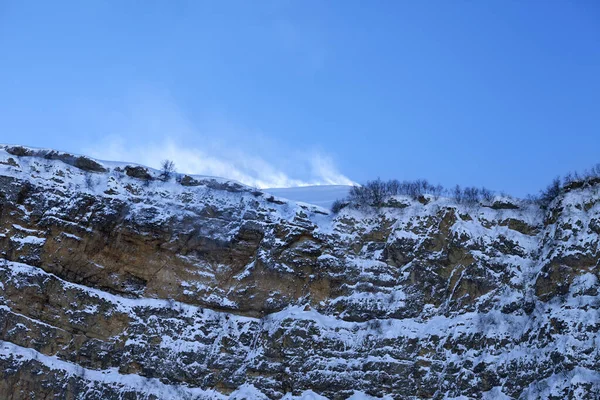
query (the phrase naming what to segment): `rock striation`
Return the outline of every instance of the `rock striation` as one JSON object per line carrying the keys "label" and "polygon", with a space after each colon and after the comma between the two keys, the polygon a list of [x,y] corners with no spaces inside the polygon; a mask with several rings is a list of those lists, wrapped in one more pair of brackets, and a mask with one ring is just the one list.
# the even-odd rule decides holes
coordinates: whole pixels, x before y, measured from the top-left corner
{"label": "rock striation", "polygon": [[600,233],[600,183],[567,188],[546,210],[524,201],[499,197],[491,203],[467,206],[445,198],[416,201],[402,196],[389,201],[389,207],[341,210],[336,216],[317,206],[289,201],[219,178],[183,175],[165,182],[158,171],[132,164],[104,162],[56,151],[0,145],[0,399],[423,399],[600,399],[599,237]]}

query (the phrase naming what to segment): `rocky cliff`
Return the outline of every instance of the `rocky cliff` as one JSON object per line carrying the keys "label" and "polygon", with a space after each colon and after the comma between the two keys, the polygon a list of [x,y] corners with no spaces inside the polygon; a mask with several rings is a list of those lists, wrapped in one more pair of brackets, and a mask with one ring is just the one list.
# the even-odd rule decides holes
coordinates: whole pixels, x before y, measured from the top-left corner
{"label": "rocky cliff", "polygon": [[546,210],[519,200],[498,198],[487,204],[465,206],[444,198],[422,197],[419,202],[400,196],[379,209],[345,209],[336,216],[319,207],[281,199],[223,179],[189,176],[169,177],[139,165],[103,162],[65,153],[14,146],[0,146],[0,399],[418,399],[467,399],[600,398],[599,272],[600,184],[577,185],[564,191]]}

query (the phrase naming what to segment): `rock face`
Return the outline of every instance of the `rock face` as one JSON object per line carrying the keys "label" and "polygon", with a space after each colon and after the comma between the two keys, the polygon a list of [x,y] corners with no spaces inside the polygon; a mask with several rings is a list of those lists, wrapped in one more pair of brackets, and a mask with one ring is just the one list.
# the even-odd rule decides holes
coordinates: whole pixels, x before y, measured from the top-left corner
{"label": "rock face", "polygon": [[498,199],[493,207],[459,205],[448,199],[412,200],[400,197],[381,209],[344,210],[334,217],[321,208],[279,199],[226,180],[189,176],[163,183],[157,171],[123,163],[103,163],[58,152],[1,146],[0,152],[0,399],[331,399],[388,398],[587,399],[600,397],[600,329],[598,285],[600,217],[600,184],[568,189],[546,211],[521,201]]}

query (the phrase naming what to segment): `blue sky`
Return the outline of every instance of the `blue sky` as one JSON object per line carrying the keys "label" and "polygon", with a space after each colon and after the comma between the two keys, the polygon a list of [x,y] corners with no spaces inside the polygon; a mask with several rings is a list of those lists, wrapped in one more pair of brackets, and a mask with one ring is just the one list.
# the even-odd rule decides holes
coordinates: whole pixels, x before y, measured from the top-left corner
{"label": "blue sky", "polygon": [[593,1],[301,1],[135,1],[37,2],[0,0],[0,142],[47,147],[156,165],[164,158],[173,158],[181,171],[221,175],[259,186],[287,186],[308,183],[337,183],[360,182],[377,177],[407,179],[426,178],[438,184],[482,185],[520,195],[537,191],[556,175],[585,168],[600,161],[600,3]]}

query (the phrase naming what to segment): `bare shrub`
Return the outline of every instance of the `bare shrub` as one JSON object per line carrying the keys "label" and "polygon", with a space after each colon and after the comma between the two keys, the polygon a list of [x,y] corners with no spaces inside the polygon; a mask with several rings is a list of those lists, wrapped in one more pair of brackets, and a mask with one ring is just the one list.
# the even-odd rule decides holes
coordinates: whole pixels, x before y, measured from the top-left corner
{"label": "bare shrub", "polygon": [[561,190],[561,185],[560,178],[556,177],[545,189],[541,191],[538,200],[540,206],[545,208],[548,207],[551,202],[560,194]]}
{"label": "bare shrub", "polygon": [[451,196],[459,203],[461,203],[463,199],[463,193],[461,188],[460,185],[457,184],[451,191]]}
{"label": "bare shrub", "polygon": [[[348,198],[336,201],[332,207],[332,211],[337,212],[347,206],[355,207],[370,206],[382,207],[386,204],[386,200],[390,197],[399,195],[408,196],[415,200],[426,194],[432,195],[436,199],[443,195],[453,198],[457,203],[462,203],[473,205],[483,201],[493,203],[496,192],[485,188],[467,187],[463,189],[459,184],[448,190],[444,189],[441,185],[432,185],[425,178],[412,181],[399,181],[395,179],[383,181],[379,178],[373,181],[368,181],[364,186],[352,186]],[[551,184],[537,195],[529,195],[525,200],[529,202],[538,204],[541,208],[545,208],[564,190],[571,190],[586,186],[597,185],[594,190],[600,185],[600,162],[582,173],[568,173],[562,179],[559,177],[553,180]],[[499,196],[506,197],[512,197],[501,191]]]}
{"label": "bare shrub", "polygon": [[444,191],[444,187],[438,184],[439,185],[437,185],[431,188],[431,193],[437,201],[438,198],[439,199]]}
{"label": "bare shrub", "polygon": [[348,197],[349,201],[353,203],[358,206],[365,206],[371,204],[371,197],[368,190],[365,186],[353,186],[350,190]]}
{"label": "bare shrub", "polygon": [[437,200],[445,190],[441,185],[434,186],[426,180],[422,179],[412,181],[399,181],[395,179],[384,181],[378,178],[377,180],[369,181],[362,186],[353,186],[345,202],[358,206],[382,206],[388,198],[392,196],[403,195],[408,196],[415,200],[426,194],[432,194]]}
{"label": "bare shrub", "polygon": [[349,203],[338,199],[334,201],[331,207],[331,211],[335,214],[339,213],[342,209],[346,207]]}
{"label": "bare shrub", "polygon": [[465,203],[471,205],[477,204],[479,201],[480,197],[480,193],[478,188],[474,187],[467,187],[463,190],[463,194],[462,198],[464,202]]}
{"label": "bare shrub", "polygon": [[372,200],[371,204],[377,206],[382,204],[388,195],[386,184],[378,178],[377,180],[367,182],[367,184],[365,185],[370,193]]}
{"label": "bare shrub", "polygon": [[593,176],[596,177],[600,177],[600,162],[592,167],[590,171]]}
{"label": "bare shrub", "polygon": [[575,179],[573,175],[574,174],[570,172],[568,173],[567,173],[563,179],[563,186],[566,186],[572,183]]}
{"label": "bare shrub", "polygon": [[160,179],[163,181],[168,181],[171,177],[175,171],[175,165],[173,161],[166,159],[161,162],[161,170]]}
{"label": "bare shrub", "polygon": [[482,199],[488,203],[493,201],[494,197],[494,192],[484,187],[483,186],[480,190],[480,194]]}
{"label": "bare shrub", "polygon": [[385,181],[386,190],[387,194],[391,196],[398,195],[400,192],[400,188],[401,184],[398,180],[394,179],[393,179],[386,182]]}

